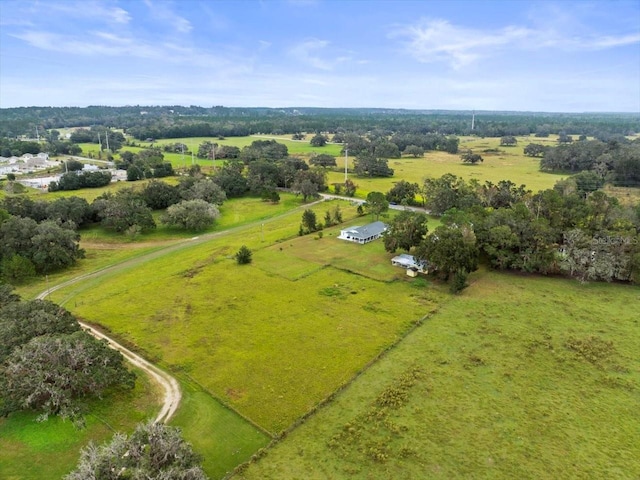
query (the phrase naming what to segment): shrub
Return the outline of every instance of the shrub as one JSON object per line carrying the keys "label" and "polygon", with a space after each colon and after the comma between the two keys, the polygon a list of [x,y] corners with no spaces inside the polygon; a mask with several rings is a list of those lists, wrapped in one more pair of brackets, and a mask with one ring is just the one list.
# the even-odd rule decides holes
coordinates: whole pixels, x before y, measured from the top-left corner
{"label": "shrub", "polygon": [[248,264],[252,262],[252,253],[250,249],[244,245],[243,245],[236,254],[235,257],[236,260],[238,265]]}

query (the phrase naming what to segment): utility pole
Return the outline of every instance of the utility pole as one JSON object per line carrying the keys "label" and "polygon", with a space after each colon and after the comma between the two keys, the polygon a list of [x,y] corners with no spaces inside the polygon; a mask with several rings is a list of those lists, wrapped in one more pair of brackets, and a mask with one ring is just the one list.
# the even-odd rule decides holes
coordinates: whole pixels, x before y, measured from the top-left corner
{"label": "utility pole", "polygon": [[100,133],[98,131],[98,136],[100,151],[102,151],[102,146]]}
{"label": "utility pole", "polygon": [[472,116],[471,131],[475,130],[474,129],[475,119],[475,111],[473,111]]}
{"label": "utility pole", "polygon": [[348,144],[345,144],[345,169],[344,174],[345,172],[345,179],[344,177],[345,185],[348,178]]}
{"label": "utility pole", "polygon": [[106,146],[107,150],[110,150],[109,146],[108,135],[108,129],[105,133],[106,139]]}

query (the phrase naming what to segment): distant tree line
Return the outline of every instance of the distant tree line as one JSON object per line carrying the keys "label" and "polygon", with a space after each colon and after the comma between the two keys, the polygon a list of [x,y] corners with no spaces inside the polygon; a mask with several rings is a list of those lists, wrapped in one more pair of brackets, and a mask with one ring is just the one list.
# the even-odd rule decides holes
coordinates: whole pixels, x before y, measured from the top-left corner
{"label": "distant tree line", "polygon": [[36,128],[46,130],[68,127],[85,127],[90,125],[123,128],[132,136],[141,140],[163,138],[241,136],[260,133],[271,134],[295,134],[301,132],[328,132],[332,134],[342,131],[361,133],[376,130],[387,131],[389,136],[395,133],[438,133],[444,135],[475,135],[492,137],[560,134],[592,136],[610,134],[629,135],[640,131],[640,121],[635,114],[566,114],[515,112],[476,112],[474,130],[471,130],[471,112],[381,109],[332,109],[310,108],[284,109],[181,106],[138,106],[116,107],[91,106],[86,108],[68,107],[35,107],[0,109],[0,136],[14,138],[20,135],[33,135]]}

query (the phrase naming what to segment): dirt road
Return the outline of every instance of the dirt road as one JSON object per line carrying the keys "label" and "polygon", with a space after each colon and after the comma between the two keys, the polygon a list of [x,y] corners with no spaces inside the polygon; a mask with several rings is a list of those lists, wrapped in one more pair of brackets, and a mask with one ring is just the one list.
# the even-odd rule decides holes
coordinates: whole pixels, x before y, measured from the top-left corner
{"label": "dirt road", "polygon": [[[178,381],[173,377],[122,345],[91,326],[83,322],[79,322],[82,327],[95,337],[99,339],[106,339],[110,347],[121,352],[126,359],[132,364],[142,370],[161,386],[163,392],[163,398],[162,407],[155,420],[157,422],[168,422],[175,413],[180,403],[182,396]],[[54,286],[39,294],[36,298],[41,299],[45,299],[50,293],[71,283],[76,283],[87,276],[82,276],[67,282]]]}

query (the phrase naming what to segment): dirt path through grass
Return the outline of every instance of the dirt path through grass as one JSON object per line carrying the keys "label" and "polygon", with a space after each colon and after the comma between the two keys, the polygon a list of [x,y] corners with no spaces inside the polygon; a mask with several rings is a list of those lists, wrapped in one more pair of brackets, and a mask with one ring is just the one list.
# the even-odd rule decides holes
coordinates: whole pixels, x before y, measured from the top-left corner
{"label": "dirt path through grass", "polygon": [[[121,352],[128,361],[145,372],[163,388],[163,405],[155,420],[157,422],[167,422],[172,418],[179,406],[182,396],[178,381],[169,374],[87,323],[79,321],[80,325],[96,338],[107,340],[109,346]],[[110,273],[137,266],[143,263],[193,245],[203,243],[217,237],[229,234],[236,231],[250,228],[258,223],[264,223],[265,219],[256,221],[220,232],[211,233],[176,242],[149,253],[82,275],[49,287],[43,292],[37,295],[37,299],[44,299],[52,293],[58,290],[77,283],[95,278]],[[283,214],[267,220],[270,221],[281,216],[290,215],[292,210]],[[298,208],[307,208],[314,203],[310,203]]]}

